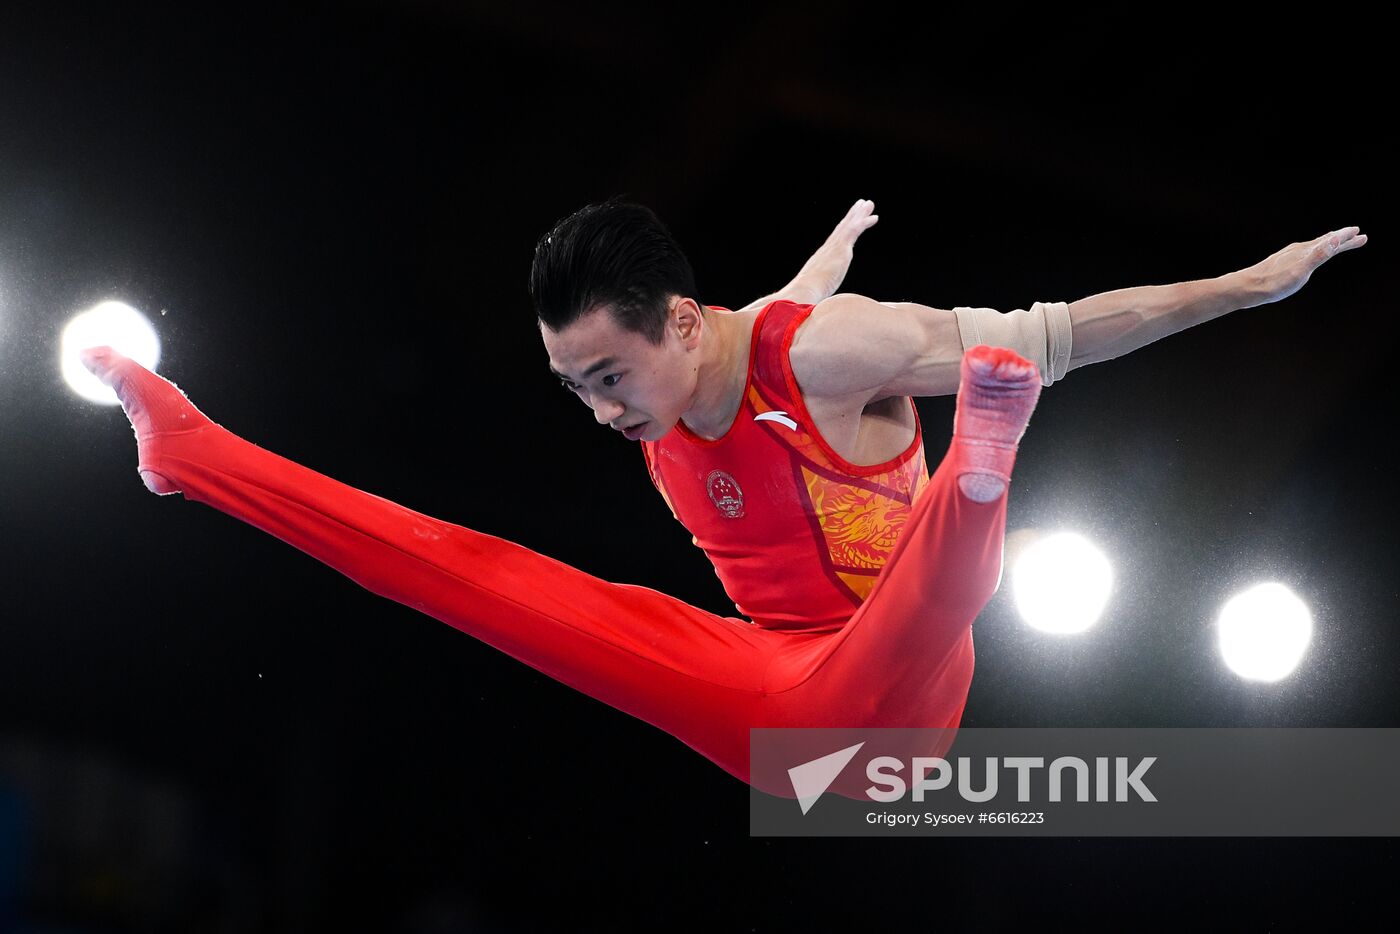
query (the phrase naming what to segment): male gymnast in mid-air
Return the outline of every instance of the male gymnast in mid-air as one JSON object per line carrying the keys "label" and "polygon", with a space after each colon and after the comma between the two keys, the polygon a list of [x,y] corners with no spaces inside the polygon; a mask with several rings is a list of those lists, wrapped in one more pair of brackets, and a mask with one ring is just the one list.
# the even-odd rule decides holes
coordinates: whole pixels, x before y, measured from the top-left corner
{"label": "male gymnast in mid-air", "polygon": [[[741,616],[719,616],[643,586],[607,582],[509,541],[426,516],[312,471],[234,435],[202,414],[175,385],[106,347],[85,349],[81,359],[119,398],[138,439],[138,473],[151,491],[203,502],[275,535],[381,595],[438,618],[558,680],[669,732],[737,777],[750,782],[749,729],[761,727],[957,727],[973,670],[972,624],[1000,581],[1007,496],[1016,450],[1042,388],[1080,366],[1107,360],[1230,311],[1277,301],[1299,289],[1319,265],[1367,240],[1354,226],[1286,247],[1253,266],[1217,278],[1120,290],[1004,314],[988,308],[937,308],[834,293],[846,274],[855,241],[876,219],[871,202],[858,201],[788,288],[733,313],[699,303],[690,264],[660,221],[645,207],[614,200],[585,208],[559,222],[537,245],[529,286],[551,371],[605,424],[640,442],[651,481],[709,558]],[[952,439],[930,478],[914,397],[958,393]]]}

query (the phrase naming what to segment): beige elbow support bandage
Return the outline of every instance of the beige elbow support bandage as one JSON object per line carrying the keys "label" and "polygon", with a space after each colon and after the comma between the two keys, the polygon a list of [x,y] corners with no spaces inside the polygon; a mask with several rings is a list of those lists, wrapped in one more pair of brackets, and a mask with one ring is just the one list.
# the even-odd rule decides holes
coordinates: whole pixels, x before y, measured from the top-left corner
{"label": "beige elbow support bandage", "polygon": [[1043,386],[1048,386],[1065,375],[1068,369],[1071,355],[1071,322],[1067,303],[1037,303],[1028,310],[1018,309],[1005,314],[991,308],[957,307],[952,309],[956,316],[964,350],[980,345],[1009,348],[1037,365]]}

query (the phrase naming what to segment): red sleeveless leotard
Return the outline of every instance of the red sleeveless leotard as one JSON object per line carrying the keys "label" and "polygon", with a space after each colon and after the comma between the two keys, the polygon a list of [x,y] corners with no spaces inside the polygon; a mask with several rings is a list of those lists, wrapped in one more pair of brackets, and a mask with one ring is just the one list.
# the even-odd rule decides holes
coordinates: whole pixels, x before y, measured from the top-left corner
{"label": "red sleeveless leotard", "polygon": [[882,464],[863,466],[847,462],[818,434],[789,364],[789,350],[796,331],[815,306],[778,301],[760,311],[752,333],[747,382],[738,415],[725,436],[711,441],[695,434],[682,421],[661,440],[641,443],[651,479],[697,546],[703,549],[739,612],[763,628],[793,631],[825,631],[841,626],[868,595],[894,547],[916,497],[928,480],[918,413],[911,400],[916,426],[913,440],[901,454]]}

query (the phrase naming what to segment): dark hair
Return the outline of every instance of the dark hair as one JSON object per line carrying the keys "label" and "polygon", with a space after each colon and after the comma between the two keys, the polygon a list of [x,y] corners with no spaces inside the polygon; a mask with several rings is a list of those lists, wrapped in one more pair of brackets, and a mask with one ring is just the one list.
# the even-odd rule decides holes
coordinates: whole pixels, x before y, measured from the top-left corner
{"label": "dark hair", "polygon": [[600,306],[609,306],[619,327],[642,334],[653,346],[662,344],[671,296],[693,297],[696,291],[693,271],[685,255],[657,216],[644,206],[613,198],[601,204],[590,205],[563,219],[537,242],[530,278],[530,291],[538,321],[557,332]]}

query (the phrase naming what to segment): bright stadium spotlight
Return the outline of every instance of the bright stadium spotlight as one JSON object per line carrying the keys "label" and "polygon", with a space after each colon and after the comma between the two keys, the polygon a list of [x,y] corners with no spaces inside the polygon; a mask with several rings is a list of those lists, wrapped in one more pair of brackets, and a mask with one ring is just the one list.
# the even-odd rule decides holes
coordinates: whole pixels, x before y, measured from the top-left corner
{"label": "bright stadium spotlight", "polygon": [[1239,676],[1251,680],[1273,682],[1284,678],[1296,669],[1311,641],[1313,626],[1311,615],[1305,604],[1286,587],[1277,583],[1265,583],[1230,599],[1221,611],[1218,621],[1220,651],[1228,667]]}
{"label": "bright stadium spotlight", "polygon": [[1057,533],[1040,538],[1022,551],[1014,566],[1012,586],[1015,603],[1023,619],[1033,628],[1050,633],[1071,634],[1085,631],[1097,621],[1103,611],[1112,588],[1112,570],[1106,556],[1081,536],[1071,533]]}
{"label": "bright stadium spotlight", "polygon": [[160,355],[160,340],[150,322],[136,310],[121,302],[106,301],[74,317],[64,329],[60,344],[60,365],[63,379],[75,393],[91,401],[106,404],[119,404],[116,393],[97,379],[82,363],[79,357],[80,351],[89,347],[106,345],[154,371]]}

